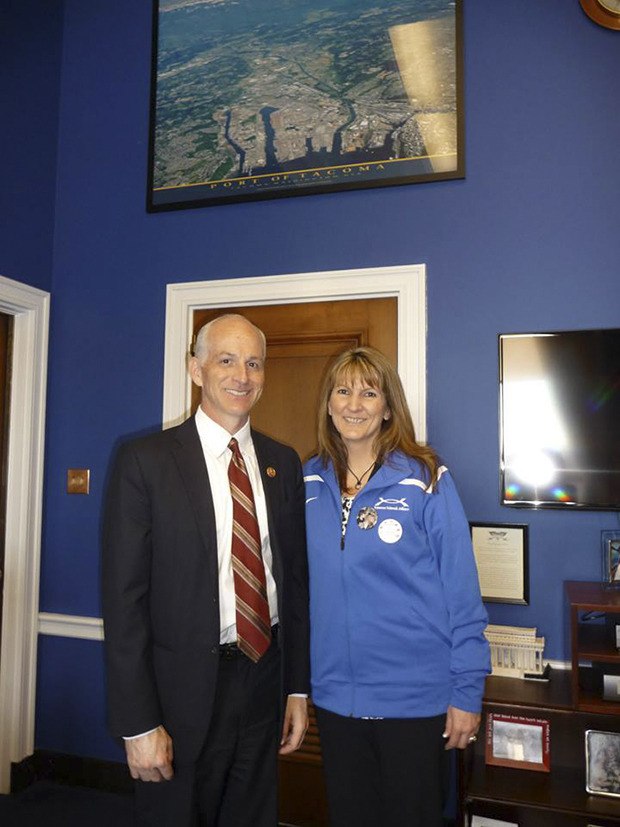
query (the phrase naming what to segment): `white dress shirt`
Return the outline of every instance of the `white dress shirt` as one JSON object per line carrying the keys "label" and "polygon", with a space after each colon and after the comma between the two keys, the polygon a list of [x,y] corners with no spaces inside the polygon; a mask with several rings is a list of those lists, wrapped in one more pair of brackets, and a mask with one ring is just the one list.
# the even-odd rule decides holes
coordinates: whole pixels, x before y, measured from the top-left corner
{"label": "white dress shirt", "polygon": [[[231,549],[232,545],[232,502],[228,474],[228,468],[232,455],[228,445],[232,435],[205,414],[199,406],[195,416],[196,424],[209,476],[216,524],[218,563],[220,618],[220,643],[236,642],[236,611]],[[276,585],[272,573],[273,561],[268,528],[266,501],[248,421],[234,436],[238,441],[252,487],[261,539],[262,556],[265,568],[267,594],[272,626],[278,622]]]}

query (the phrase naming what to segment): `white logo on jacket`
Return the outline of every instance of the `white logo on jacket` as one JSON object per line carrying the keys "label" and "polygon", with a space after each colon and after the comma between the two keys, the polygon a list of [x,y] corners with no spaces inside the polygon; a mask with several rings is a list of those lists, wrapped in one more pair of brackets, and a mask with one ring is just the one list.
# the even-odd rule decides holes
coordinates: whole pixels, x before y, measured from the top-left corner
{"label": "white logo on jacket", "polygon": [[402,499],[380,497],[379,501],[373,506],[377,510],[400,511],[408,512],[410,509],[405,497],[401,498]]}

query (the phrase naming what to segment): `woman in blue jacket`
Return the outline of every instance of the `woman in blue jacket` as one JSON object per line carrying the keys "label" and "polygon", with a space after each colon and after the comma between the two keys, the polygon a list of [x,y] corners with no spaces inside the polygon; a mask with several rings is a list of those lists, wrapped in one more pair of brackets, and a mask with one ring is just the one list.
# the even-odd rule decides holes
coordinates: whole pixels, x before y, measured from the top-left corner
{"label": "woman in blue jacket", "polygon": [[318,453],[305,466],[307,531],[310,572],[312,696],[317,712],[332,827],[441,827],[448,771],[446,750],[466,747],[477,735],[485,676],[489,670],[488,646],[483,634],[488,619],[481,600],[468,525],[452,479],[431,448],[418,444],[400,380],[387,359],[373,348],[359,347],[338,356],[325,378],[319,398]]}

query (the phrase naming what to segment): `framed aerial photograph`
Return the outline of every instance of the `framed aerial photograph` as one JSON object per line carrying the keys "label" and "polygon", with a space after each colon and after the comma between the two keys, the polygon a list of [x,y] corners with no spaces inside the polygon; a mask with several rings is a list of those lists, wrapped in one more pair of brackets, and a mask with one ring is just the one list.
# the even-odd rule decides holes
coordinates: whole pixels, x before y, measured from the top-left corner
{"label": "framed aerial photograph", "polygon": [[529,601],[529,589],[528,526],[523,524],[469,523],[482,597],[484,601],[528,605]]}
{"label": "framed aerial photograph", "polygon": [[488,713],[486,721],[486,746],[485,755],[487,764],[546,772],[550,772],[550,728],[547,720],[517,716]]}
{"label": "framed aerial photograph", "polygon": [[152,211],[464,177],[463,137],[462,0],[190,0],[154,0],[154,24],[148,193],[147,208]]}
{"label": "framed aerial photograph", "polygon": [[616,797],[620,797],[620,733],[591,730],[587,730],[585,734],[586,766],[586,789],[587,793]]}
{"label": "framed aerial photograph", "polygon": [[603,571],[603,582],[606,587],[611,588],[620,588],[620,531],[606,530],[601,532],[602,555]]}

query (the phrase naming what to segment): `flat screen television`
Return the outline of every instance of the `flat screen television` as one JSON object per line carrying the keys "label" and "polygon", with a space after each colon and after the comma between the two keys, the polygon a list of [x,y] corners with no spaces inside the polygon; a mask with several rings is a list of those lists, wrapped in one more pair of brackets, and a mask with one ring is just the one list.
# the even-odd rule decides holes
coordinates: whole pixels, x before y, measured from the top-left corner
{"label": "flat screen television", "polygon": [[500,374],[501,501],[503,505],[516,507],[620,510],[620,328],[524,334],[503,334],[499,336]]}

